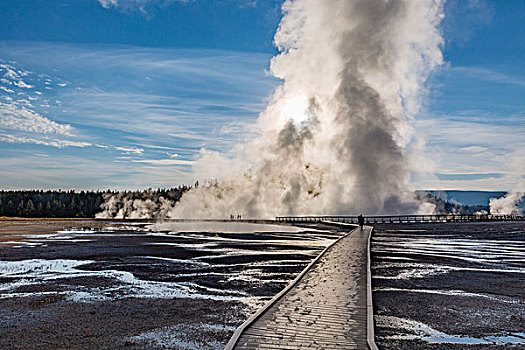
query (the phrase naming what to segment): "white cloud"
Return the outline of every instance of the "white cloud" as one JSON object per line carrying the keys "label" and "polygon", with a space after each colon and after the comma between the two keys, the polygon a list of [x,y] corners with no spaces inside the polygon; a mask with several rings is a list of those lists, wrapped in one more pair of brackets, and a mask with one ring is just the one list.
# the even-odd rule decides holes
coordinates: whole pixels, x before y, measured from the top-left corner
{"label": "white cloud", "polygon": [[[25,108],[34,120],[54,122],[48,125],[49,132],[62,126],[69,128],[70,135],[29,131],[30,127],[41,131],[46,130],[43,126],[35,127],[28,121],[11,123],[19,129],[6,129],[2,119],[0,127],[0,140],[8,151],[4,156],[12,159],[15,154],[25,157],[24,150],[51,152],[47,160],[56,159],[56,167],[40,173],[32,168],[32,162],[26,162],[18,167],[10,167],[9,183],[27,186],[44,181],[37,175],[48,176],[51,184],[65,185],[60,175],[66,174],[74,185],[72,174],[84,178],[83,173],[72,169],[82,157],[92,160],[101,171],[84,182],[78,181],[79,186],[90,186],[91,181],[102,188],[135,188],[155,186],[168,186],[196,182],[189,159],[194,159],[202,148],[214,150],[229,150],[236,137],[245,137],[241,121],[251,122],[264,107],[267,94],[277,81],[265,76],[269,55],[226,51],[140,48],[38,43],[9,46],[10,53],[20,65],[40,67],[38,72],[25,77],[19,76],[15,79],[36,86],[30,90],[12,85],[15,80],[4,78],[8,83],[2,85],[15,91],[13,95],[0,91],[6,96],[27,100],[31,105],[17,103],[17,109]],[[93,146],[66,151],[50,150],[43,147],[87,146],[87,141]],[[16,175],[21,172],[34,174],[22,183]],[[73,164],[66,164],[66,154],[81,154],[81,157],[68,159]],[[35,144],[30,147],[20,147],[6,143],[16,143]],[[48,80],[53,83],[48,86],[57,87],[51,91],[44,89]],[[55,67],[59,67],[62,79],[55,76]],[[67,87],[58,88],[59,83],[68,83]],[[81,169],[90,171],[94,163]],[[78,134],[85,137],[79,140],[72,138]],[[115,157],[129,155],[128,159]],[[68,143],[56,139],[69,139]],[[146,80],[144,76],[151,77],[152,81]],[[44,109],[41,104],[51,105]],[[62,103],[54,103],[58,98]]]}
{"label": "white cloud", "polygon": [[143,163],[155,165],[193,165],[194,161],[178,159],[159,159],[161,160],[153,159],[146,159],[142,160],[134,160],[131,162],[138,163]]}
{"label": "white cloud", "polygon": [[114,148],[119,151],[124,152],[124,154],[142,154],[144,151],[145,150],[141,148],[127,147],[118,147],[118,146]]}
{"label": "white cloud", "polygon": [[155,145],[145,144],[140,144],[140,146],[147,148],[154,149],[165,150],[169,150],[173,151],[178,149],[177,148],[164,146]]}
{"label": "white cloud", "polygon": [[1,86],[0,85],[0,90],[2,90],[9,93],[14,93],[14,90],[6,88],[7,87]]}
{"label": "white cloud", "polygon": [[98,1],[102,6],[103,7],[107,9],[113,6],[113,7],[117,7],[118,5],[118,0],[98,0]]}
{"label": "white cloud", "polygon": [[459,175],[457,176],[466,175],[478,175],[483,176],[481,175],[494,176],[496,173],[496,176],[499,176],[500,173],[488,172],[475,172],[475,171],[456,173],[458,172],[453,172],[449,170],[443,170],[445,171],[441,171],[440,174],[445,175]]}
{"label": "white cloud", "polygon": [[0,102],[0,121],[1,129],[16,130],[26,132],[48,134],[57,134],[67,136],[71,136],[71,126],[67,124],[60,124],[53,121],[25,107],[22,107],[15,103],[9,103],[9,104]]}
{"label": "white cloud", "polygon": [[0,68],[3,72],[4,73],[3,76],[8,79],[18,79],[20,76],[16,71],[14,67],[10,65],[4,64],[0,64]]}
{"label": "white cloud", "polygon": [[485,68],[477,67],[452,67],[448,69],[453,73],[458,74],[463,74],[468,77],[474,78],[479,80],[491,82],[496,83],[516,85],[521,86],[525,86],[525,79],[521,77],[517,76],[510,76],[506,74],[498,72],[494,70]]}
{"label": "white cloud", "polygon": [[482,174],[502,174],[499,178],[490,177],[484,178],[462,179],[440,178],[429,176],[417,179],[415,187],[423,189],[450,189],[454,188],[476,190],[505,190],[512,189],[524,173],[524,168],[518,164],[523,163],[523,151],[525,147],[525,125],[521,122],[523,116],[511,116],[491,115],[463,117],[459,115],[443,116],[433,119],[424,119],[416,120],[416,129],[418,134],[426,136],[426,146],[423,156],[433,161],[434,165],[432,170],[440,174],[451,175]]}
{"label": "white cloud", "polygon": [[27,84],[21,80],[17,81],[16,80],[13,84],[19,87],[24,88],[32,88],[35,86]]}
{"label": "white cloud", "polygon": [[182,2],[188,2],[192,0],[98,0],[102,7],[106,9],[114,8],[126,11],[137,10],[146,15],[148,14],[146,8],[148,6],[158,6],[160,7],[165,6],[175,1]]}
{"label": "white cloud", "polygon": [[0,142],[17,143],[28,143],[41,145],[54,147],[58,148],[71,147],[87,147],[92,145],[88,142],[76,141],[64,140],[53,138],[44,138],[40,139],[27,137],[10,135],[6,134],[0,134]]}
{"label": "white cloud", "polygon": [[464,147],[460,149],[461,151],[469,153],[482,153],[488,151],[488,149],[487,147],[477,146],[467,146],[469,147]]}

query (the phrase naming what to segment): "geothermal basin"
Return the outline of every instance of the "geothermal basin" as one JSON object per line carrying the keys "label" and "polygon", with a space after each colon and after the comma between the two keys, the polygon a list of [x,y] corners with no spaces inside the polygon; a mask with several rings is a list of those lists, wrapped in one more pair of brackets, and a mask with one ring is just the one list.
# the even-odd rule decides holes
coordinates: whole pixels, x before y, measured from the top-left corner
{"label": "geothermal basin", "polygon": [[[0,219],[0,349],[32,349],[55,348],[84,349],[222,349],[238,326],[299,274],[306,265],[331,243],[345,233],[333,227],[314,224],[302,227],[248,222],[172,222],[156,223],[139,221],[97,220]],[[376,342],[381,349],[519,349],[525,346],[525,222],[490,223],[375,225],[371,248]]]}
{"label": "geothermal basin", "polygon": [[424,224],[398,225],[376,225],[372,243],[372,269],[376,343],[380,349],[525,349],[525,222],[516,222]]}
{"label": "geothermal basin", "polygon": [[0,307],[1,349],[30,349],[53,348],[84,349],[222,349],[238,326],[269,299],[280,291],[314,258],[327,246],[342,234],[329,227],[301,227],[240,222],[212,222],[156,223],[121,221],[79,220],[20,220],[0,220]]}

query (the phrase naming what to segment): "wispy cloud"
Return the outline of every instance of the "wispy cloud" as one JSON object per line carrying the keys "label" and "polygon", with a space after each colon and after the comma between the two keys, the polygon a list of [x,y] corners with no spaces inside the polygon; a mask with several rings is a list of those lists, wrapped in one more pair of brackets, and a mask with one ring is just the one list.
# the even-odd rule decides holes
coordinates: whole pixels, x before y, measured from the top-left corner
{"label": "wispy cloud", "polygon": [[491,23],[494,17],[496,12],[491,2],[482,0],[451,0],[446,2],[445,9],[446,15],[442,24],[444,35],[450,42],[461,45],[465,44],[474,34],[478,30]]}
{"label": "wispy cloud", "polygon": [[173,147],[161,146],[157,145],[147,144],[140,144],[141,147],[144,147],[150,149],[164,150],[171,151],[175,151],[179,148]]}
{"label": "wispy cloud", "polygon": [[[33,153],[44,152],[57,164],[55,169],[35,170],[29,169],[31,162],[15,163],[11,167],[10,184],[20,183],[14,174],[18,172],[28,172],[60,182],[60,177],[53,174],[64,174],[66,168],[77,175],[66,162],[73,161],[78,162],[78,158],[67,158],[73,154],[82,154],[82,158],[91,158],[89,165],[81,161],[78,166],[85,171],[93,167],[92,178],[83,183],[98,183],[100,187],[125,188],[140,188],[154,186],[166,187],[196,181],[192,162],[205,150],[226,152],[234,146],[237,140],[250,137],[249,127],[264,108],[267,98],[278,81],[265,73],[270,58],[268,54],[205,50],[169,49],[157,49],[115,46],[91,46],[41,43],[23,44],[11,44],[1,55],[9,54],[3,59],[19,62],[10,64],[9,73],[16,79],[21,79],[34,88],[26,89],[12,84],[13,79],[0,76],[5,82],[0,84],[14,93],[2,93],[15,99],[10,101],[0,98],[0,102],[28,110],[31,118],[42,123],[9,122],[11,126],[26,130],[0,129],[0,155],[5,148],[4,157],[30,149]],[[38,72],[22,76],[17,71],[29,72]],[[43,133],[46,119],[49,133]],[[27,184],[40,182],[27,178]]]}
{"label": "wispy cloud", "polygon": [[21,88],[24,88],[29,89],[34,87],[34,86],[27,84],[21,80],[17,81],[14,81],[13,84]]}
{"label": "wispy cloud", "polygon": [[9,103],[9,104],[0,102],[0,129],[16,130],[21,131],[34,133],[55,134],[71,136],[71,126],[67,124],[60,124],[49,119],[25,107],[19,106],[19,103]]}
{"label": "wispy cloud", "polygon": [[33,138],[29,137],[17,136],[5,134],[0,134],[0,142],[16,143],[29,144],[34,144],[38,145],[49,146],[58,148],[71,147],[87,147],[92,145],[88,142],[65,140],[47,137],[43,138]]}
{"label": "wispy cloud", "polygon": [[[117,9],[123,11],[138,11],[147,16],[151,15],[149,9],[156,8],[162,8],[168,6],[173,3],[191,3],[197,0],[97,0],[100,4],[100,5],[106,9]],[[255,0],[227,0],[235,3],[239,8],[244,9],[248,9],[257,7],[259,1]],[[224,0],[218,0],[219,3]]]}
{"label": "wispy cloud", "polygon": [[464,147],[459,149],[459,151],[473,154],[477,154],[485,152],[489,150],[487,147],[477,146],[467,146],[469,147]]}
{"label": "wispy cloud", "polygon": [[503,173],[483,173],[485,172],[476,173],[470,172],[472,173],[436,173],[438,179],[443,180],[460,180],[467,181],[483,179],[498,179],[503,177],[506,175]]}
{"label": "wispy cloud", "polygon": [[162,165],[166,166],[177,165],[193,165],[194,161],[189,160],[175,159],[144,159],[142,160],[134,160],[131,162],[138,163],[144,163],[154,165]]}
{"label": "wispy cloud", "polygon": [[484,81],[503,84],[508,84],[521,86],[525,86],[525,77],[516,76],[512,76],[496,71],[496,70],[483,67],[451,67],[447,69],[449,69],[451,73],[458,74],[462,74],[468,77],[473,78]]}
{"label": "wispy cloud", "polygon": [[[72,147],[86,147],[92,144],[81,140],[74,134],[74,129],[70,124],[53,120],[53,116],[49,116],[44,113],[53,106],[61,103],[55,99],[53,104],[48,98],[54,94],[53,89],[58,82],[45,75],[39,75],[18,66],[17,62],[11,61],[7,63],[0,59],[0,89],[10,95],[0,94],[0,141],[12,144],[29,144],[59,148]],[[35,89],[37,85],[47,88],[49,96],[43,97],[41,92]]]}
{"label": "wispy cloud", "polygon": [[419,135],[426,135],[426,145],[424,157],[433,160],[434,164],[435,177],[428,177],[424,179],[418,179],[417,187],[429,189],[451,189],[456,188],[486,190],[506,190],[511,189],[524,169],[518,167],[520,154],[518,151],[525,149],[525,139],[521,136],[525,134],[525,125],[521,122],[524,117],[496,115],[485,112],[480,115],[473,111],[464,111],[468,116],[454,114],[441,116],[433,118],[422,118],[416,121],[416,130]]}
{"label": "wispy cloud", "polygon": [[116,146],[115,149],[119,151],[124,152],[124,154],[142,154],[144,151],[145,150],[141,148],[127,147],[120,147]]}
{"label": "wispy cloud", "polygon": [[148,10],[153,7],[157,7],[161,8],[169,5],[174,2],[190,2],[195,0],[97,0],[100,4],[100,5],[106,9],[117,9],[121,11],[138,11],[147,16],[151,15]]}
{"label": "wispy cloud", "polygon": [[113,6],[118,6],[118,0],[98,0],[98,1],[103,7],[107,9]]}
{"label": "wispy cloud", "polygon": [[10,94],[14,93],[14,90],[4,87],[5,86],[0,86],[0,90],[5,91],[3,92],[12,93]]}

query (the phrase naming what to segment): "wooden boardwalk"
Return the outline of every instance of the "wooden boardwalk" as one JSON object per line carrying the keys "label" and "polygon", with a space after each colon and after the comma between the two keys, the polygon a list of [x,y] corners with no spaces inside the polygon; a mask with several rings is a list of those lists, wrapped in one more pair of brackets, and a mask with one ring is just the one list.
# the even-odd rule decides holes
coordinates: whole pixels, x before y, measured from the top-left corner
{"label": "wooden boardwalk", "polygon": [[[395,215],[373,216],[364,216],[365,224],[398,223],[421,223],[470,222],[506,221],[525,221],[525,216],[516,214],[508,215],[471,214],[470,214],[434,214],[430,215]],[[330,221],[333,222],[338,222],[358,224],[358,216],[282,216],[276,218],[276,222],[301,223],[313,223]]]}
{"label": "wooden boardwalk", "polygon": [[[372,227],[366,226],[363,230],[355,229],[328,248],[301,273],[298,278],[237,330],[225,349],[368,349],[367,336],[367,326],[368,320],[367,309],[368,246]],[[371,298],[368,305],[371,310]]]}

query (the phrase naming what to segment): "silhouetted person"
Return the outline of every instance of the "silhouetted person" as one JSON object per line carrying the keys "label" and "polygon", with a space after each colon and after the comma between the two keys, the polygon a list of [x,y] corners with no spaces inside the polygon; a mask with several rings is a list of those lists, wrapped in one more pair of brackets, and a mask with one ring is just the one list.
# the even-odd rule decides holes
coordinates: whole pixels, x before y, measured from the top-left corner
{"label": "silhouetted person", "polygon": [[361,229],[363,229],[364,223],[364,217],[360,214],[358,217],[358,223]]}

